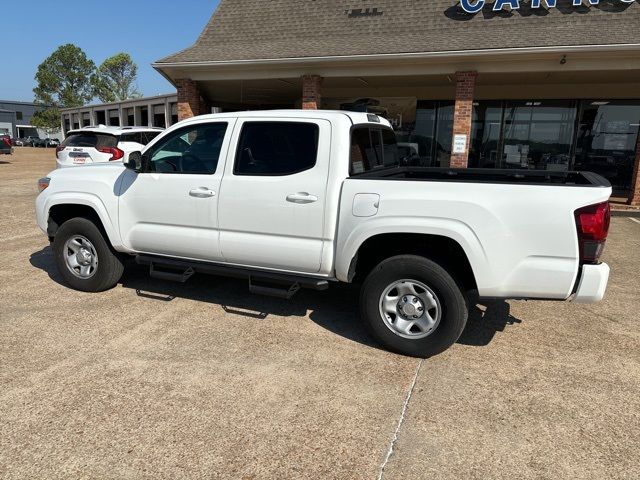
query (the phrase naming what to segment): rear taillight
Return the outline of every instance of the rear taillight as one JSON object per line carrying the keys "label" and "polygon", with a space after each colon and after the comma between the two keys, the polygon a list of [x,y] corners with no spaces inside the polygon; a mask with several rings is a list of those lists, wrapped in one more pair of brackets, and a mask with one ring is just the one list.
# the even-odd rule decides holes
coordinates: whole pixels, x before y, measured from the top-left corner
{"label": "rear taillight", "polygon": [[604,248],[610,225],[610,207],[608,201],[578,209],[575,213],[575,217],[580,251],[580,263],[597,264]]}
{"label": "rear taillight", "polygon": [[59,158],[59,153],[65,149],[66,148],[62,146],[58,146],[57,148],[56,146],[56,158]]}
{"label": "rear taillight", "polygon": [[112,157],[108,160],[111,161],[116,161],[122,159],[124,156],[124,151],[114,147],[105,147],[101,148],[98,148],[98,151],[102,153],[107,153],[112,155]]}
{"label": "rear taillight", "polygon": [[10,138],[4,137],[2,139],[5,144],[10,147],[12,146],[12,143]]}

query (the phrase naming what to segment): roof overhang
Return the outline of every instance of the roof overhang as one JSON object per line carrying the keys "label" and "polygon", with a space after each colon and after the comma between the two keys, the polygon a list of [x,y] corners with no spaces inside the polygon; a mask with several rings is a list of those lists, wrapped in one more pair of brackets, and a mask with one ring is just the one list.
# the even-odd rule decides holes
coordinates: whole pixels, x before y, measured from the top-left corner
{"label": "roof overhang", "polygon": [[[392,64],[397,74],[404,74],[403,70],[419,70],[420,74],[444,74],[462,70],[498,73],[502,71],[538,71],[542,69],[586,70],[619,69],[636,70],[640,68],[640,43],[627,44],[579,45],[490,49],[363,55],[253,59],[241,60],[182,62],[156,62],[151,65],[175,86],[175,79],[188,78],[195,80],[218,80],[264,78],[274,78],[311,73],[327,76],[351,75],[350,69],[356,68],[360,75],[364,67],[374,74],[377,69],[388,75],[388,66]],[[571,61],[562,64],[558,61],[566,55]]]}

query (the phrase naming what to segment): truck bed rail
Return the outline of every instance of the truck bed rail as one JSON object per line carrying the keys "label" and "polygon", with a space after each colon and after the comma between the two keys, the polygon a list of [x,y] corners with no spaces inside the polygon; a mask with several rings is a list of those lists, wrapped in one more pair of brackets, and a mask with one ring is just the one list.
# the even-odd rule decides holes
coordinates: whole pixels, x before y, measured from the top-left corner
{"label": "truck bed rail", "polygon": [[532,170],[518,169],[445,168],[435,167],[392,167],[372,170],[367,172],[351,176],[350,179],[379,179],[403,181],[427,181],[473,183],[489,183],[561,186],[598,187],[608,188],[612,185],[603,177],[592,172]]}

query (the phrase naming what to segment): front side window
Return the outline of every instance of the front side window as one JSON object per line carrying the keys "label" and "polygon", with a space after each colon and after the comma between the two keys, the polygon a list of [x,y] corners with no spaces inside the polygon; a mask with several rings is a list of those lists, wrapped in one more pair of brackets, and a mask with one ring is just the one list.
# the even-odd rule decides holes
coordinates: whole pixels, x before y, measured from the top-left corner
{"label": "front side window", "polygon": [[400,165],[400,154],[395,133],[391,129],[385,128],[364,126],[352,129],[351,143],[350,174],[355,175],[373,170],[390,167],[396,167]]}
{"label": "front side window", "polygon": [[216,171],[221,150],[228,124],[224,123],[211,123],[194,125],[182,128],[172,133],[152,147],[145,155],[148,159],[148,172],[167,173],[212,174]]}
{"label": "front side window", "polygon": [[257,176],[282,176],[296,174],[312,168],[316,165],[318,149],[319,128],[315,123],[292,122],[247,122],[243,126],[236,156],[236,162],[234,166],[234,175]]}

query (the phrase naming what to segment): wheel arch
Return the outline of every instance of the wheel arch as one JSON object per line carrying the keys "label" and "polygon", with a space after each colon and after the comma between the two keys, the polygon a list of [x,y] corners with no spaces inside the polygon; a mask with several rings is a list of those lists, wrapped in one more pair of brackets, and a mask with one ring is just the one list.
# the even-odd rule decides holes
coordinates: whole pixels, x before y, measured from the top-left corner
{"label": "wheel arch", "polygon": [[361,282],[375,266],[385,259],[399,255],[413,254],[425,257],[439,264],[446,270],[467,290],[477,290],[477,277],[467,252],[459,242],[449,236],[425,233],[393,232],[385,232],[372,235],[364,239],[351,257],[346,280],[350,282]]}
{"label": "wheel arch", "polygon": [[89,197],[78,197],[74,196],[73,200],[69,200],[62,198],[53,200],[47,207],[47,234],[52,241],[57,231],[62,224],[68,220],[78,217],[87,218],[96,224],[106,237],[112,247],[116,248],[121,245],[120,239],[108,214],[103,204],[98,200]]}

